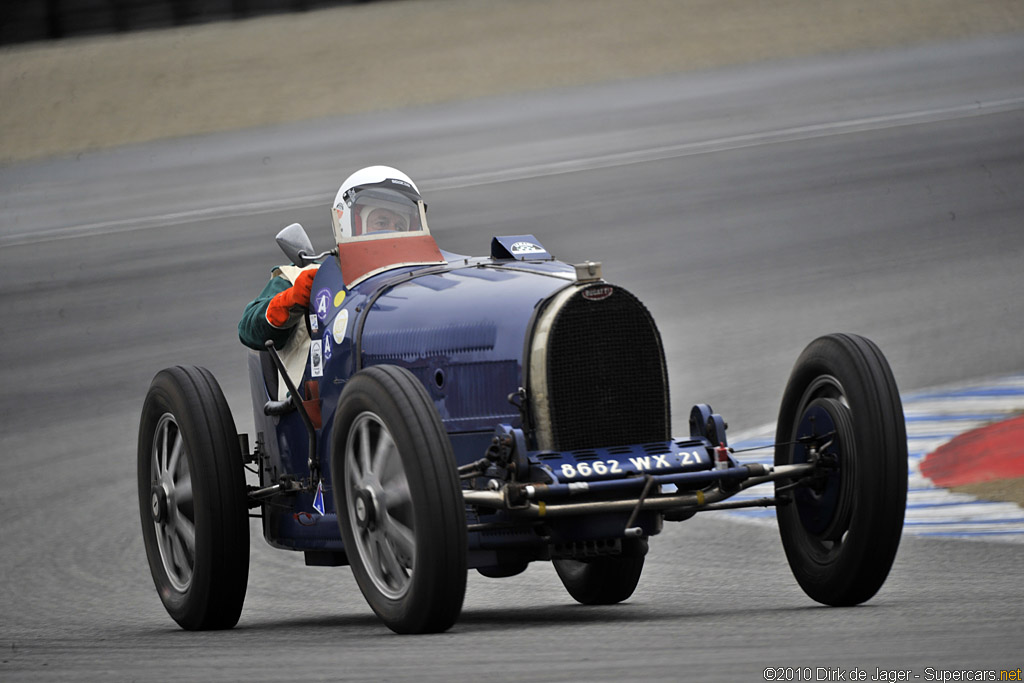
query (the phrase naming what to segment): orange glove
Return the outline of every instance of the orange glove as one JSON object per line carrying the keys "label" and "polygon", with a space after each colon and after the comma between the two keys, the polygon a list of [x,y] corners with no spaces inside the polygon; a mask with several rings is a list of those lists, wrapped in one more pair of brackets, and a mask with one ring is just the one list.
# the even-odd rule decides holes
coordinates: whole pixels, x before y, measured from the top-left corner
{"label": "orange glove", "polygon": [[275,295],[269,302],[266,314],[267,321],[276,328],[284,328],[293,325],[308,310],[313,280],[317,271],[316,269],[303,270],[291,287]]}

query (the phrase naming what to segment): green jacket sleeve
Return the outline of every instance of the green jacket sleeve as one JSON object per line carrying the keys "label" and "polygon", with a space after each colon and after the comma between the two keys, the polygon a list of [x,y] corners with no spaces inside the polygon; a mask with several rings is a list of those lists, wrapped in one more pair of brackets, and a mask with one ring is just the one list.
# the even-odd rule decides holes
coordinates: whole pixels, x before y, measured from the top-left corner
{"label": "green jacket sleeve", "polygon": [[291,286],[288,280],[280,276],[274,276],[267,284],[258,296],[246,306],[238,326],[239,339],[245,346],[258,350],[263,350],[266,339],[272,339],[275,347],[279,349],[285,345],[292,332],[292,328],[276,328],[267,321],[266,313],[269,302],[277,294],[287,289]]}

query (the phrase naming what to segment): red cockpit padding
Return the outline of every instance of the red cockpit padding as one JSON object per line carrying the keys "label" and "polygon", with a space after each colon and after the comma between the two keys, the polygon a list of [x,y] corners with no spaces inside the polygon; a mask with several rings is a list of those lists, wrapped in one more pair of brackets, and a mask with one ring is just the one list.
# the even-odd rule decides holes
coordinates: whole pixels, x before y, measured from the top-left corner
{"label": "red cockpit padding", "polygon": [[429,235],[383,237],[371,240],[350,242],[338,246],[339,263],[345,285],[348,287],[370,274],[388,269],[405,265],[425,265],[446,263],[433,237]]}

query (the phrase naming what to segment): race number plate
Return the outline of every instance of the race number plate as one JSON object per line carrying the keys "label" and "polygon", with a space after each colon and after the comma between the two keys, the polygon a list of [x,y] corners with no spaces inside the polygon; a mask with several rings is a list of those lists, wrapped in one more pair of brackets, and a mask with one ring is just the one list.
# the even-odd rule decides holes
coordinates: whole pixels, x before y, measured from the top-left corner
{"label": "race number plate", "polygon": [[543,467],[555,475],[560,482],[589,481],[616,479],[645,474],[665,474],[703,470],[711,468],[711,460],[705,447],[687,444],[685,448],[670,448],[662,453],[653,453],[648,449],[637,447],[626,453],[620,453],[621,449],[595,449],[584,455],[577,452],[542,454],[538,457]]}

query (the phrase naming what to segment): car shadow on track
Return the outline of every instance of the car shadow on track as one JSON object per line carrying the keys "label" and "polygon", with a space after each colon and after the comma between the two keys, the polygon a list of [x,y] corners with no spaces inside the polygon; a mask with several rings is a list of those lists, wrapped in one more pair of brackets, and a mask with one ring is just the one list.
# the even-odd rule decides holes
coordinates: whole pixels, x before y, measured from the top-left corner
{"label": "car shadow on track", "polygon": [[[701,619],[704,623],[779,619],[784,615],[805,617],[813,621],[819,617],[831,619],[837,610],[855,609],[859,616],[866,616],[865,611],[874,611],[877,606],[863,605],[850,608],[837,608],[814,604],[791,606],[768,606],[761,608],[739,607],[705,608],[694,612],[683,605],[674,608],[663,603],[636,602],[609,606],[586,606],[577,604],[471,609],[464,610],[456,623],[448,633],[502,631],[551,627],[636,624]],[[152,637],[158,641],[176,633],[186,642],[193,638],[209,639],[219,633],[227,640],[244,639],[275,631],[289,634],[289,638],[301,640],[317,637],[322,633],[344,631],[347,637],[376,637],[389,631],[373,613],[271,618],[266,616],[247,621],[244,614],[239,624],[229,631],[192,633],[172,627],[132,631],[134,639]]]}
{"label": "car shadow on track", "polygon": [[461,615],[457,626],[471,626],[474,631],[493,629],[504,630],[520,628],[534,629],[546,626],[582,625],[594,623],[628,623],[670,620],[677,617],[667,613],[652,612],[649,606],[640,603],[605,606],[587,606],[576,604],[564,604],[535,607],[491,608],[466,610]]}
{"label": "car shadow on track", "polygon": [[[586,606],[574,604],[520,607],[501,607],[464,610],[452,630],[469,630],[474,631],[530,629],[534,630],[548,626],[560,628],[569,625],[647,623],[663,621],[667,622],[685,618],[719,619],[728,620],[741,615],[746,618],[777,616],[781,614],[823,614],[834,609],[815,604],[757,609],[743,608],[704,609],[696,612],[685,609],[675,610],[646,603],[634,603],[609,606]],[[319,630],[336,629],[350,629],[357,632],[367,629],[378,631],[385,628],[374,614],[342,615],[290,618],[246,623],[244,618],[234,631],[264,631],[280,629],[294,633],[305,632],[308,636]],[[867,609],[871,606],[858,606],[858,610]]]}
{"label": "car shadow on track", "polygon": [[618,624],[688,621],[699,619],[708,623],[716,621],[731,622],[738,619],[745,622],[758,619],[771,620],[790,617],[798,617],[814,620],[820,617],[832,619],[838,610],[856,609],[859,615],[865,615],[878,606],[864,605],[847,608],[830,607],[815,603],[785,606],[768,606],[753,609],[748,605],[733,607],[690,609],[684,604],[675,607],[661,603],[637,602],[608,606],[588,606],[573,604],[523,608],[491,608],[464,611],[454,628],[467,627],[473,631],[492,630],[537,629],[545,626],[560,627],[567,625]]}
{"label": "car shadow on track", "polygon": [[[464,610],[453,628],[457,630],[468,625],[473,631],[525,628],[535,629],[544,625],[561,626],[572,624],[645,622],[675,619],[679,616],[665,612],[652,612],[651,607],[643,604],[600,607],[567,604],[553,606],[474,609]],[[330,629],[351,629],[355,631],[376,627],[387,630],[376,616],[371,613],[272,619],[263,618],[257,621],[247,621],[244,614],[241,621],[232,631],[239,632],[267,631],[281,629],[293,633],[306,631],[308,636],[316,631]]]}

